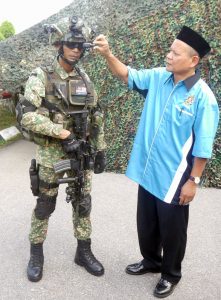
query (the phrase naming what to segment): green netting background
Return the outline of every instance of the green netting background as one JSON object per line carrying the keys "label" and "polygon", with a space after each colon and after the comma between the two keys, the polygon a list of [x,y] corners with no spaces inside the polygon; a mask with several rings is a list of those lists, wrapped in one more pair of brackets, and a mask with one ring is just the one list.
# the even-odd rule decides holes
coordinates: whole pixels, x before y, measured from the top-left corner
{"label": "green netting background", "polygon": [[[213,1],[185,0],[163,6],[156,11],[152,11],[146,16],[130,24],[129,22],[117,28],[112,28],[108,34],[108,38],[113,52],[124,63],[136,68],[150,68],[164,65],[165,56],[176,35],[182,26],[186,25],[194,29],[200,33],[209,41],[212,48],[212,54],[201,61],[201,76],[209,85],[215,94],[220,106],[221,102],[221,26],[220,22],[221,10],[221,1],[217,0]],[[84,66],[87,72],[94,82],[100,99],[105,111],[105,129],[106,139],[108,146],[107,150],[108,164],[107,171],[124,172],[126,168],[143,105],[143,99],[136,92],[129,92],[124,84],[120,81],[112,76],[103,58],[94,54],[86,56]],[[204,186],[221,187],[221,128],[219,128],[215,142],[214,153],[204,173],[203,182]]]}

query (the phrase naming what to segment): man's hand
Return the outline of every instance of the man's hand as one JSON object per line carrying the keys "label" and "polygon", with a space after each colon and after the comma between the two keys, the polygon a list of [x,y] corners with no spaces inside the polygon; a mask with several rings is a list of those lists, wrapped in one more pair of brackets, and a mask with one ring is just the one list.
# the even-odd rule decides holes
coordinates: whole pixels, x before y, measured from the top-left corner
{"label": "man's hand", "polygon": [[63,139],[61,143],[62,145],[63,150],[67,153],[72,153],[76,151],[80,145],[79,141],[76,140],[74,135],[72,132],[67,138]]}
{"label": "man's hand", "polygon": [[69,130],[63,129],[62,130],[60,134],[59,133],[59,138],[62,139],[62,140],[67,138],[71,133]]}
{"label": "man's hand", "polygon": [[179,197],[180,199],[179,204],[181,205],[185,205],[192,201],[196,193],[196,189],[197,187],[196,183],[192,182],[191,180],[187,180],[187,181],[183,186],[181,190],[180,197]]}
{"label": "man's hand", "polygon": [[114,75],[118,77],[122,80],[127,84],[128,84],[128,70],[127,66],[116,58],[112,53],[109,47],[108,41],[106,37],[103,35],[99,35],[94,41],[95,46],[94,49],[102,55],[106,60],[110,69]]}
{"label": "man's hand", "polygon": [[106,58],[112,55],[111,51],[110,50],[107,38],[102,34],[97,37],[96,38],[93,43],[94,45],[95,43],[95,47],[93,49],[100,53],[100,54]]}

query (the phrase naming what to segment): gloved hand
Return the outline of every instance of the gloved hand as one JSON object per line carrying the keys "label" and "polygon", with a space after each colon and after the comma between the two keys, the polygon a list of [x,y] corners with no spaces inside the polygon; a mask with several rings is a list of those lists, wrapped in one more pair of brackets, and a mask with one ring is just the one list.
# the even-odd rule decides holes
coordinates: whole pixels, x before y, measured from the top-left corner
{"label": "gloved hand", "polygon": [[61,141],[62,147],[65,152],[69,154],[70,153],[72,153],[77,150],[80,145],[79,140],[78,142],[75,138],[75,136],[72,132],[69,136]]}
{"label": "gloved hand", "polygon": [[98,151],[95,157],[94,168],[94,173],[97,174],[102,173],[104,170],[106,166],[107,162],[106,158],[105,153],[104,151]]}

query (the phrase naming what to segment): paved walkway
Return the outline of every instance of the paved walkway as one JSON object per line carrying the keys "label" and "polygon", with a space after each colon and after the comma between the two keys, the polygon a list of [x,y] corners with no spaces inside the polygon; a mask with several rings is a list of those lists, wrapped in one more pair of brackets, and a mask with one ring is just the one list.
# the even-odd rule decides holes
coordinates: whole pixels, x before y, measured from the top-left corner
{"label": "paved walkway", "polygon": [[[141,259],[138,246],[136,230],[136,202],[137,186],[123,175],[110,173],[94,175],[92,196],[93,200],[92,220],[93,222],[92,247],[96,256],[101,260],[105,267],[105,275],[98,278],[89,274],[82,268],[72,263],[76,247],[76,240],[72,237],[71,206],[64,201],[65,195],[64,186],[61,187],[58,198],[57,208],[50,220],[48,236],[44,246],[45,258],[44,275],[42,280],[37,283],[31,283],[26,278],[26,267],[29,256],[29,247],[28,236],[31,214],[35,201],[29,189],[28,169],[30,160],[34,155],[34,145],[25,141],[19,141],[0,150],[0,188],[0,234],[1,238],[0,259],[0,299],[19,300],[61,300],[75,299],[80,300],[110,299],[117,300],[133,300],[156,299],[151,295],[160,275],[147,274],[140,276],[132,276],[125,274],[124,269],[127,264],[136,262]],[[186,300],[217,300],[221,299],[220,283],[221,271],[221,262],[220,258],[221,250],[221,220],[220,216],[221,208],[221,190],[213,189],[199,189],[197,196],[191,206],[188,243],[186,254],[183,264],[183,278],[171,297],[166,299]]]}

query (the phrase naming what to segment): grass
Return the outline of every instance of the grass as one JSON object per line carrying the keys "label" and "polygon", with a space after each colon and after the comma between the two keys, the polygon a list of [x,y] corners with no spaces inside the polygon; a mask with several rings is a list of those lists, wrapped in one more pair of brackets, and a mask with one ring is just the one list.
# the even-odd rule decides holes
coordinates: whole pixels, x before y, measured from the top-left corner
{"label": "grass", "polygon": [[21,136],[23,135],[19,134],[14,137],[6,141],[2,140],[0,140],[0,149],[7,145],[8,145],[16,141],[21,139],[23,137]]}
{"label": "grass", "polygon": [[[8,110],[1,107],[0,108],[0,130],[6,129],[6,128],[17,125],[17,123],[15,113],[13,113]],[[20,134],[14,137],[9,140],[5,141],[4,140],[0,140],[0,148],[4,147],[4,146],[9,144],[21,138],[21,136]]]}
{"label": "grass", "polygon": [[10,112],[10,111],[0,107],[0,130],[2,130],[9,127],[13,126],[17,124],[16,120],[15,113]]}

